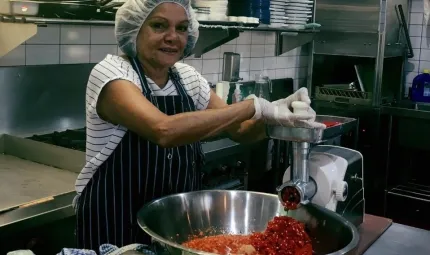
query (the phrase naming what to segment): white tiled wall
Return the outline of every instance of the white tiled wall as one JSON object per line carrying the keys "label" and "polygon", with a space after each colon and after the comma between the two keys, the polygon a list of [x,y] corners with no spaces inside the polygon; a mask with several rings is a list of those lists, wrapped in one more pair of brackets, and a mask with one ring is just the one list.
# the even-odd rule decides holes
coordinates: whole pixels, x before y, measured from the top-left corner
{"label": "white tiled wall", "polygon": [[[39,27],[36,35],[0,59],[0,66],[35,65],[58,64],[95,63],[104,58],[105,54],[121,54],[116,44],[116,40],[114,36],[113,27],[85,26],[51,25],[47,27]],[[205,54],[200,58],[189,57],[183,61],[195,67],[209,81],[215,83],[221,79],[223,53],[227,51],[241,53],[241,69],[240,76],[245,80],[252,80],[256,73],[264,72],[272,78],[294,78],[296,87],[304,79],[307,73],[307,53],[299,47],[275,58],[275,32],[252,32],[248,31],[241,33],[240,37]]]}
{"label": "white tiled wall", "polygon": [[414,58],[409,59],[405,67],[405,72],[406,78],[405,87],[406,87],[405,91],[407,94],[408,89],[411,85],[414,77],[423,71],[423,69],[430,69],[430,24],[425,24],[424,20],[423,5],[423,0],[411,0],[411,4],[409,24],[409,31],[411,39],[412,46],[414,50]]}

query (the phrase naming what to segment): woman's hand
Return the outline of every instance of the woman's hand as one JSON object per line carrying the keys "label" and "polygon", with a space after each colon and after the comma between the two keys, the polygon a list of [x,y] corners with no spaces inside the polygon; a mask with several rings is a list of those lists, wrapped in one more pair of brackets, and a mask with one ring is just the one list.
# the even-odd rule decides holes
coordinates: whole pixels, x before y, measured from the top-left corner
{"label": "woman's hand", "polygon": [[[311,118],[304,120],[298,119],[293,123],[295,127],[314,128],[321,129],[325,129],[326,125],[322,123],[315,122],[316,117],[316,113],[310,106],[311,101],[309,97],[307,88],[301,88],[291,95],[284,99],[278,100],[272,103],[279,106],[287,106],[289,112],[292,112],[294,104],[294,102],[303,102],[308,106],[305,113],[300,113],[301,116],[307,116]],[[293,114],[297,116],[297,114]]]}
{"label": "woman's hand", "polygon": [[300,101],[310,105],[310,99],[306,88],[302,88],[295,92],[295,93],[284,99],[278,100],[272,103],[262,98],[258,98],[253,95],[249,96],[248,99],[253,98],[255,107],[255,114],[253,119],[262,119],[266,123],[270,125],[276,125],[293,127],[316,128],[323,129],[327,127],[321,123],[315,122],[316,114],[314,110],[309,106],[306,112],[307,113],[295,114],[292,111],[292,103],[295,101]]}
{"label": "woman's hand", "polygon": [[273,103],[278,105],[283,104],[287,105],[291,110],[292,107],[292,103],[295,101],[300,101],[308,104],[309,106],[311,103],[310,97],[309,97],[307,88],[300,88],[294,93],[287,97],[286,98],[275,101]]}

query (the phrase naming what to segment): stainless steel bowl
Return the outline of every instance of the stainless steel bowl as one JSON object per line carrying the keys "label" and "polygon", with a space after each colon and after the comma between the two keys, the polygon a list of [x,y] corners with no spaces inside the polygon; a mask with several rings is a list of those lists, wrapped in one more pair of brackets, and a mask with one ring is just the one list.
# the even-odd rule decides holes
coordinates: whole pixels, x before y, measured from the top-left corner
{"label": "stainless steel bowl", "polygon": [[335,213],[324,208],[310,204],[293,211],[285,212],[276,195],[245,191],[211,190],[177,194],[158,199],[144,206],[138,213],[138,222],[141,228],[152,237],[154,241],[161,245],[167,254],[190,254],[209,255],[209,253],[187,249],[179,244],[188,240],[189,236],[201,232],[207,235],[226,234],[249,234],[255,231],[264,231],[269,220],[278,215],[287,215],[305,223],[313,242],[314,254],[347,254],[358,245],[359,237],[358,232],[354,225]]}

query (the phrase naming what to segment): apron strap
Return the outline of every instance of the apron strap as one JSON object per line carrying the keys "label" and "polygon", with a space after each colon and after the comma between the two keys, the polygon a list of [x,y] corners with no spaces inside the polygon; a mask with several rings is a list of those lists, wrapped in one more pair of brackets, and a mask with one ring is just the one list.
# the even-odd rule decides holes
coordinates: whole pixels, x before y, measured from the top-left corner
{"label": "apron strap", "polygon": [[[182,102],[187,105],[188,111],[195,111],[196,109],[195,105],[192,99],[186,91],[179,74],[175,67],[169,69],[169,77],[172,81],[175,86],[178,93],[181,97],[183,101]],[[143,92],[151,101],[158,109],[158,104],[157,97],[152,95],[152,91],[149,86],[146,78],[145,73],[141,64],[137,57],[133,58],[129,57],[131,61],[132,66],[139,76],[142,86]],[[196,160],[195,156],[199,157],[199,162],[202,166],[205,160],[204,159],[205,157],[201,145],[201,143],[197,142],[190,146],[194,150],[193,157],[193,161]]]}
{"label": "apron strap", "polygon": [[139,76],[140,81],[141,81],[143,93],[146,95],[150,95],[152,91],[151,90],[146,80],[144,71],[138,59],[129,57],[130,61],[131,64],[133,68],[137,73]]}
{"label": "apron strap", "polygon": [[[141,63],[138,59],[137,57],[133,58],[129,57],[131,64],[133,68],[137,73],[141,82],[143,91],[145,95],[152,95],[152,91],[148,83]],[[174,72],[170,67],[168,73],[170,79],[173,83],[174,84],[179,95],[186,97],[188,96],[182,84],[181,79],[179,75],[176,70]]]}
{"label": "apron strap", "polygon": [[189,97],[185,89],[180,76],[178,72],[174,66],[173,68],[169,69],[169,74],[171,78],[171,79],[174,84],[179,95],[180,95],[183,97]]}

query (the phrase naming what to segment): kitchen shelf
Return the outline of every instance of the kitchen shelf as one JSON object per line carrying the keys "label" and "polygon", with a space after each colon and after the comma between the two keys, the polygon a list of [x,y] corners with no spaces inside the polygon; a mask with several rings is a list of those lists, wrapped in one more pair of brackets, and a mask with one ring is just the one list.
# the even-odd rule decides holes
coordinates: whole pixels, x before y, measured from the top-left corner
{"label": "kitchen shelf", "polygon": [[232,28],[212,28],[210,29],[200,29],[200,33],[199,38],[195,46],[193,51],[194,57],[199,58],[205,53],[210,51],[238,37],[239,37],[240,33],[238,29]]}
{"label": "kitchen shelf", "polygon": [[[272,28],[264,26],[259,26],[259,24],[253,24],[238,22],[199,21],[200,23],[200,36],[193,52],[195,57],[199,57],[205,53],[230,41],[236,38],[244,31],[271,31],[276,32],[276,44],[275,57],[291,50],[307,43],[313,40],[314,36],[320,30],[312,29],[300,30],[281,28]],[[0,15],[0,22],[13,23],[27,23],[36,24],[39,26],[45,26],[51,24],[85,25],[102,26],[113,26],[115,21],[99,20],[88,20],[66,19],[45,18],[37,17],[10,16],[6,15]]]}
{"label": "kitchen shelf", "polygon": [[[199,50],[195,56],[199,57],[206,52],[234,39],[239,36],[238,32],[249,31],[271,31],[276,33],[276,41],[275,56],[278,56],[298,47],[310,42],[313,40],[315,35],[319,30],[315,29],[307,29],[303,30],[280,28],[260,27],[262,26],[255,27],[241,23],[235,22],[224,22],[218,25],[215,21],[210,23],[202,21],[201,24],[200,34],[207,32],[208,38],[204,37],[205,43],[201,43],[200,46],[205,45],[207,50]],[[215,29],[229,29],[230,36],[225,36],[223,41],[217,41],[220,37],[213,33]],[[233,28],[239,31],[237,32],[233,32]],[[202,36],[198,39],[201,40]]]}

